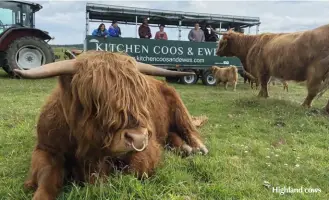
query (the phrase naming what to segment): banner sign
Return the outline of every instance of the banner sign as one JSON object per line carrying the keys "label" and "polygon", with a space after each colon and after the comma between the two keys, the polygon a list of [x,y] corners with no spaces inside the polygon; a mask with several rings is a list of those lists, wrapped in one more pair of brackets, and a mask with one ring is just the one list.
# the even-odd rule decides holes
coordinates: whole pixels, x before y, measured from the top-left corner
{"label": "banner sign", "polygon": [[114,52],[125,52],[129,55],[134,57],[138,61],[154,65],[176,66],[177,65],[184,67],[210,67],[214,65],[221,66],[233,65],[242,66],[240,60],[235,57],[220,57],[216,55],[217,43],[213,42],[198,42],[182,41],[160,40],[149,39],[129,38],[104,38],[92,36],[87,36],[86,39],[87,50],[105,51]]}

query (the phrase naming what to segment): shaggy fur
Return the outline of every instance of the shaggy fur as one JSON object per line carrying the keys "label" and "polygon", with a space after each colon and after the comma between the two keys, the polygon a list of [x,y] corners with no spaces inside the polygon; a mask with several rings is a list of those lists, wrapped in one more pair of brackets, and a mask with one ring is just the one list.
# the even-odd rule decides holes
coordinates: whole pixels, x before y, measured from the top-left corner
{"label": "shaggy fur", "polygon": [[223,67],[213,66],[211,68],[212,73],[214,76],[216,80],[216,84],[220,84],[220,82],[223,82],[224,84],[225,89],[227,89],[228,82],[230,82],[233,86],[233,92],[234,90],[235,92],[238,79],[238,71],[236,66],[230,65],[232,66],[227,67]]}
{"label": "shaggy fur", "polygon": [[[322,81],[329,82],[329,55],[329,25],[325,25],[314,29],[302,32],[290,33],[281,33],[279,34],[267,33],[256,35],[244,35],[230,31],[224,34],[223,37],[219,43],[219,47],[217,51],[217,55],[222,56],[237,56],[244,65],[245,70],[257,78],[261,85],[261,89],[258,96],[268,98],[267,84],[271,75],[287,81],[291,80],[299,82],[307,80],[308,94],[302,105],[306,107],[311,107],[311,103],[318,92],[328,88],[328,84],[321,86]],[[329,101],[325,109],[329,113]]]}
{"label": "shaggy fur", "polygon": [[[101,52],[86,52],[77,57],[76,65],[80,68],[75,75],[59,75],[59,83],[48,99],[41,111],[37,126],[37,142],[32,157],[30,175],[25,183],[25,187],[36,190],[33,199],[55,199],[59,193],[65,180],[94,183],[96,177],[102,177],[110,175],[112,171],[118,169],[128,173],[132,173],[139,177],[152,175],[161,160],[162,150],[165,145],[190,153],[200,150],[207,151],[195,127],[192,123],[191,116],[176,91],[165,83],[157,80],[152,77],[141,74],[137,69],[135,60],[128,56],[115,53]],[[115,154],[111,151],[111,147],[117,143],[116,136],[126,129],[138,129],[145,126],[149,134],[149,143],[144,151]]]}

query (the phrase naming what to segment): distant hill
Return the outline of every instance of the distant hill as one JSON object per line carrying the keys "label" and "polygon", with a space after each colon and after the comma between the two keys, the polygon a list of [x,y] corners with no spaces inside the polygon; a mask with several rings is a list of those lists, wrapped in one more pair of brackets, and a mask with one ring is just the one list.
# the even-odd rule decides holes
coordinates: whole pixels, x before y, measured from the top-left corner
{"label": "distant hill", "polygon": [[73,44],[69,45],[49,45],[53,48],[58,48],[73,49],[78,49],[83,50],[83,44]]}

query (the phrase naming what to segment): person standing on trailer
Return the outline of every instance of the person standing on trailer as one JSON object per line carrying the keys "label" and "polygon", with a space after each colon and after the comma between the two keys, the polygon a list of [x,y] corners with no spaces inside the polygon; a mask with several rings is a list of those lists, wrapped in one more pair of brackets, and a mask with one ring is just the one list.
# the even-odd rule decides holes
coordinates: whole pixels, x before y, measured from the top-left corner
{"label": "person standing on trailer", "polygon": [[216,42],[218,39],[218,37],[214,31],[214,29],[210,26],[212,25],[208,24],[204,31],[205,39],[206,42]]}
{"label": "person standing on trailer", "polygon": [[194,29],[191,30],[188,35],[188,39],[191,41],[198,42],[204,42],[205,40],[205,38],[204,31],[200,29],[199,23],[197,23],[199,22],[195,23]]}
{"label": "person standing on trailer", "polygon": [[98,28],[99,29],[95,29],[92,33],[93,36],[104,37],[106,38],[108,35],[108,31],[106,29],[105,25],[102,23],[101,23]]}
{"label": "person standing on trailer", "polygon": [[154,39],[159,40],[168,40],[168,38],[166,32],[164,30],[165,25],[161,24],[159,27],[160,30],[156,32],[155,37]]}
{"label": "person standing on trailer", "polygon": [[121,31],[118,25],[117,21],[114,20],[112,23],[113,24],[109,27],[108,32],[110,37],[120,37],[121,35]]}
{"label": "person standing on trailer", "polygon": [[139,37],[141,38],[150,39],[152,36],[150,28],[148,25],[148,19],[146,18],[144,18],[143,22],[140,26],[138,31],[139,33]]}

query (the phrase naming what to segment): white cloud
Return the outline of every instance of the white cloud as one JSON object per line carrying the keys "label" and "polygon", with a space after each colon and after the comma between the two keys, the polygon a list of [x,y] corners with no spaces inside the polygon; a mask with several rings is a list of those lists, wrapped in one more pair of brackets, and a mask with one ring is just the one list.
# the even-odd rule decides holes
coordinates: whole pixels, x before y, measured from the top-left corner
{"label": "white cloud", "polygon": [[[109,2],[100,2],[106,4],[147,8],[153,8],[177,11],[194,12],[211,13],[231,15],[250,16],[260,17],[262,23],[260,27],[260,32],[288,32],[299,31],[314,28],[329,23],[329,4],[325,1],[321,2],[317,1],[300,1],[296,2],[268,1],[125,1]],[[37,1],[43,5],[43,9],[36,14],[36,26],[41,29],[47,30],[56,39],[51,43],[60,44],[69,44],[82,43],[85,33],[85,1],[56,1]],[[120,25],[124,37],[135,37],[135,26],[130,26]],[[176,39],[178,35],[177,29],[169,30],[167,27],[168,37]],[[189,30],[182,30],[182,38],[186,38]],[[90,30],[95,28],[99,25],[94,23],[90,25]],[[158,29],[155,26],[152,30],[153,36]],[[255,28],[253,28],[251,33],[255,33]]]}

